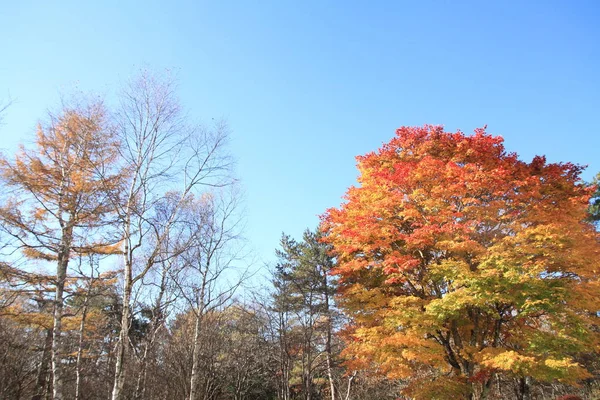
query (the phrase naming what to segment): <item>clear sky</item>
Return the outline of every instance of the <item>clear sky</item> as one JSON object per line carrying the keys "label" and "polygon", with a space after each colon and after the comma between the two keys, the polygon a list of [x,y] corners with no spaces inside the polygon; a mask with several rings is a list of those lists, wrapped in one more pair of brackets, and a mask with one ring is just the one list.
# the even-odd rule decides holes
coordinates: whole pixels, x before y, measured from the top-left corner
{"label": "clear sky", "polygon": [[12,153],[18,142],[31,139],[36,121],[58,105],[59,94],[75,87],[111,96],[122,81],[142,67],[174,69],[178,73],[181,99],[191,114],[205,121],[225,116],[233,132],[232,151],[238,161],[238,174],[245,188],[248,224],[246,234],[262,261],[270,261],[282,231],[298,237],[306,227],[315,227],[320,213],[341,203],[341,196],[357,177],[354,156],[374,150],[393,136],[395,128],[404,125],[443,124],[449,130],[470,131],[487,123],[489,132],[504,136],[506,147],[528,161],[536,154],[545,154],[550,161],[569,161],[589,165],[583,177],[588,180],[600,170],[600,2],[596,1],[344,1],[54,1],[0,0],[0,99],[10,97],[16,100],[7,112],[0,133],[0,146]]}

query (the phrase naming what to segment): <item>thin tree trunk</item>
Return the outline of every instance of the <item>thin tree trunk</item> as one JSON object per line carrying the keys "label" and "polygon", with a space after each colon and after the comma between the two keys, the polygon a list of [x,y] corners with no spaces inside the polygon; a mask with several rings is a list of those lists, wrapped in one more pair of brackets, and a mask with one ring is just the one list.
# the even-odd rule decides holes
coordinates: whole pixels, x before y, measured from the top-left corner
{"label": "thin tree trunk", "polygon": [[[303,328],[308,331],[304,335],[304,342],[303,347],[304,349],[302,357],[302,364],[304,381],[305,395],[305,400],[311,400],[312,398],[313,363],[311,343],[313,335],[312,329],[313,329],[312,309],[308,312],[310,313],[309,320],[305,322],[307,327]],[[312,293],[309,302],[312,306]]]}
{"label": "thin tree trunk", "polygon": [[334,380],[333,375],[333,366],[330,344],[331,336],[329,332],[327,341],[328,339],[326,354],[326,360],[327,374],[330,386],[330,390],[331,400],[336,400],[336,392]]}
{"label": "thin tree trunk", "polygon": [[144,395],[146,383],[147,367],[147,358],[148,356],[150,343],[146,343],[145,346],[144,351],[141,362],[140,372],[138,377],[134,394],[134,399],[142,399]]}
{"label": "thin tree trunk", "polygon": [[64,400],[63,388],[62,359],[62,320],[64,304],[64,290],[68,264],[70,253],[69,242],[70,232],[63,233],[63,239],[61,245],[62,248],[58,255],[57,270],[57,278],[54,305],[53,328],[52,355],[53,389],[53,400]]}
{"label": "thin tree trunk", "polygon": [[90,258],[91,273],[90,276],[82,310],[82,315],[80,324],[79,335],[79,340],[77,352],[76,367],[76,377],[75,400],[79,400],[81,391],[81,367],[83,356],[83,351],[85,336],[85,327],[88,310],[88,306],[92,291],[94,281],[94,277],[93,258]]}
{"label": "thin tree trunk", "polygon": [[125,378],[125,371],[124,364],[126,356],[130,323],[130,305],[133,281],[132,262],[133,250],[131,246],[131,222],[132,204],[133,200],[132,195],[135,185],[137,179],[134,178],[129,191],[129,196],[125,210],[123,259],[124,259],[124,282],[122,312],[119,337],[117,343],[117,347],[113,388],[111,398],[113,400],[121,400],[121,394],[124,386]]}
{"label": "thin tree trunk", "polygon": [[331,347],[332,335],[331,312],[329,302],[329,288],[326,275],[324,275],[324,283],[323,281],[325,294],[325,306],[327,319],[326,346],[326,358],[327,374],[330,386],[330,390],[331,400],[336,400],[336,393],[334,381],[333,374],[332,345]]}
{"label": "thin tree trunk", "polygon": [[189,400],[198,400],[198,378],[199,374],[200,342],[201,331],[202,327],[201,324],[202,320],[200,314],[201,310],[198,310],[199,315],[196,315],[196,319],[194,339],[193,348],[193,358],[191,375],[190,386],[190,395]]}
{"label": "thin tree trunk", "polygon": [[147,374],[147,370],[148,356],[153,346],[158,332],[163,322],[162,300],[165,294],[168,271],[168,268],[163,266],[161,277],[161,283],[160,290],[157,297],[152,314],[152,319],[150,323],[150,338],[146,341],[144,351],[141,362],[141,368],[138,377],[134,395],[134,399],[143,399],[145,394]]}
{"label": "thin tree trunk", "polygon": [[312,362],[308,356],[307,358],[306,365],[304,373],[305,389],[305,400],[311,400],[312,398],[312,373],[311,368]]}
{"label": "thin tree trunk", "polygon": [[[79,340],[77,352],[76,367],[76,379],[75,396],[75,400],[79,400],[80,396],[81,376],[81,369],[82,357],[84,341],[84,332],[88,306],[89,292],[88,290],[84,304],[82,312],[82,317],[80,325],[79,334]],[[91,289],[91,283],[90,286]]]}
{"label": "thin tree trunk", "polygon": [[286,348],[287,344],[286,333],[285,314],[281,311],[278,316],[279,316],[279,329],[280,357],[281,379],[281,400],[290,400],[289,377],[289,358],[288,353]]}
{"label": "thin tree trunk", "polygon": [[356,376],[356,372],[353,372],[352,376],[350,376],[348,380],[348,384],[346,392],[345,400],[350,400],[351,387],[352,383],[352,382]]}
{"label": "thin tree trunk", "polygon": [[133,398],[136,400],[142,399],[144,395],[145,391],[147,371],[147,360],[149,352],[150,342],[146,341],[144,345],[144,350],[140,364],[140,371],[139,371],[136,384]]}
{"label": "thin tree trunk", "polygon": [[123,297],[121,324],[121,328],[117,344],[117,352],[115,366],[115,373],[114,384],[112,394],[112,400],[120,400],[125,381],[125,371],[124,364],[126,356],[130,324],[130,306],[132,287],[132,278],[131,263],[127,259],[125,269],[125,281]]}

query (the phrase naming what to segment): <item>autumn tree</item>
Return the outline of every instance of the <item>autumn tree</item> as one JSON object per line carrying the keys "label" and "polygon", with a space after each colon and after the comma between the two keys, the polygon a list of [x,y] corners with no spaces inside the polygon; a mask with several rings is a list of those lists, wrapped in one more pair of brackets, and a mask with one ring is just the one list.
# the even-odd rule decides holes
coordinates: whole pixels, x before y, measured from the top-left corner
{"label": "autumn tree", "polygon": [[105,239],[97,230],[107,222],[113,210],[108,200],[118,187],[120,177],[111,170],[118,154],[118,143],[108,121],[106,110],[101,102],[93,102],[87,105],[65,108],[59,116],[51,117],[49,125],[38,125],[35,149],[27,149],[22,146],[13,161],[5,157],[0,157],[0,175],[3,184],[11,194],[0,207],[0,218],[3,231],[16,242],[16,247],[28,259],[55,263],[56,267],[53,312],[52,363],[54,399],[64,399],[62,365],[62,327],[65,285],[67,280],[69,262],[74,255],[109,251]]}
{"label": "autumn tree", "polygon": [[464,398],[485,398],[493,388],[492,382],[514,380],[518,398],[529,398],[535,381],[574,384],[592,375],[577,359],[584,352],[598,350],[598,328],[600,252],[597,233],[586,219],[591,189],[580,180],[581,167],[568,163],[548,163],[543,156],[526,163],[504,149],[502,137],[494,137],[479,128],[471,137],[460,132],[450,133],[436,126],[397,129],[396,136],[377,151],[358,157],[359,186],[350,188],[341,207],[329,209],[322,219],[327,242],[332,245],[338,263],[333,272],[339,277],[342,306],[353,320],[347,328],[349,341],[345,352],[349,368],[377,371],[405,383],[404,393],[415,399]]}

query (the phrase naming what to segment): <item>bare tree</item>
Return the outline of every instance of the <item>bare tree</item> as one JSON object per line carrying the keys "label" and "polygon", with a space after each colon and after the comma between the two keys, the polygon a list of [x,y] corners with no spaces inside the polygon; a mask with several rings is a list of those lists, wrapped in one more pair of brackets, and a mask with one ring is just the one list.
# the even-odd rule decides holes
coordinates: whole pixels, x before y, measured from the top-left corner
{"label": "bare tree", "polygon": [[[176,221],[178,213],[191,194],[200,192],[203,188],[228,185],[231,181],[229,175],[231,160],[224,150],[228,137],[227,127],[222,123],[209,130],[188,124],[175,95],[175,86],[172,80],[143,73],[130,83],[121,94],[121,107],[117,116],[123,149],[122,155],[128,175],[128,181],[122,198],[115,202],[121,216],[120,229],[122,238],[123,274],[123,286],[121,328],[118,340],[112,400],[121,400],[126,377],[125,365],[131,317],[132,292],[135,285],[143,279],[150,270],[161,263],[162,245]],[[162,224],[158,234],[151,220],[156,205],[168,192],[177,194],[177,199],[168,216]],[[153,234],[152,243],[148,240]]]}
{"label": "bare tree", "polygon": [[[193,201],[188,208],[188,220],[191,240],[186,251],[182,252],[183,268],[180,272],[186,279],[178,279],[183,297],[188,301],[195,318],[193,349],[189,400],[197,400],[201,398],[200,375],[201,338],[204,332],[204,320],[211,312],[223,309],[232,299],[235,293],[246,277],[246,270],[236,275],[233,270],[234,263],[240,256],[240,238],[239,195],[234,191],[221,191],[215,194],[209,193]],[[205,389],[202,398],[207,398]]]}
{"label": "bare tree", "polygon": [[[180,198],[178,193],[168,193],[163,199],[156,204],[154,218],[150,221],[153,226],[153,231],[150,249],[160,246],[160,254],[157,258],[157,268],[150,269],[147,275],[141,282],[141,289],[146,288],[150,289],[146,295],[150,302],[142,308],[149,320],[147,330],[140,346],[138,358],[139,370],[134,395],[135,399],[146,398],[148,364],[151,360],[161,332],[167,331],[166,323],[168,315],[176,301],[179,289],[172,277],[178,276],[173,271],[181,268],[181,255],[187,248],[190,242],[188,222],[183,217],[187,206],[180,205]],[[168,221],[172,221],[167,235],[163,236],[162,232]],[[175,208],[179,208],[179,216],[174,218],[172,215]]]}

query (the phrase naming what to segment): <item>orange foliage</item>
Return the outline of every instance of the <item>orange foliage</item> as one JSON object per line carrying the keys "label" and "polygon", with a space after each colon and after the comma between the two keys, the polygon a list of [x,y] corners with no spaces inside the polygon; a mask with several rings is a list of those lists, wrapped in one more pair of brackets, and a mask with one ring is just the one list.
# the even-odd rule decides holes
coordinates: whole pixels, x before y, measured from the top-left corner
{"label": "orange foliage", "polygon": [[74,254],[113,254],[119,251],[117,237],[107,238],[106,232],[100,232],[98,228],[109,225],[115,217],[119,189],[122,182],[122,176],[116,168],[119,155],[119,142],[114,129],[110,126],[104,106],[100,102],[76,109],[67,108],[58,116],[52,118],[48,126],[38,125],[35,148],[27,149],[22,145],[12,161],[0,155],[0,178],[13,195],[0,205],[0,220],[6,233],[15,239],[24,256],[31,259],[63,263]]}
{"label": "orange foliage", "polygon": [[329,209],[323,217],[322,227],[339,263],[334,271],[340,282],[340,303],[354,320],[348,331],[350,343],[345,352],[351,367],[377,369],[392,378],[410,377],[423,392],[425,383],[435,392],[442,376],[454,376],[457,391],[486,379],[490,370],[548,380],[556,379],[572,383],[589,375],[575,360],[581,352],[598,350],[599,336],[591,327],[598,324],[600,255],[597,232],[585,219],[591,191],[579,178],[581,167],[570,163],[552,164],[537,156],[529,163],[519,160],[516,154],[505,152],[502,138],[489,135],[481,128],[469,137],[461,132],[450,133],[437,126],[398,129],[394,138],[377,151],[358,157],[359,186],[350,188],[341,207]]}

